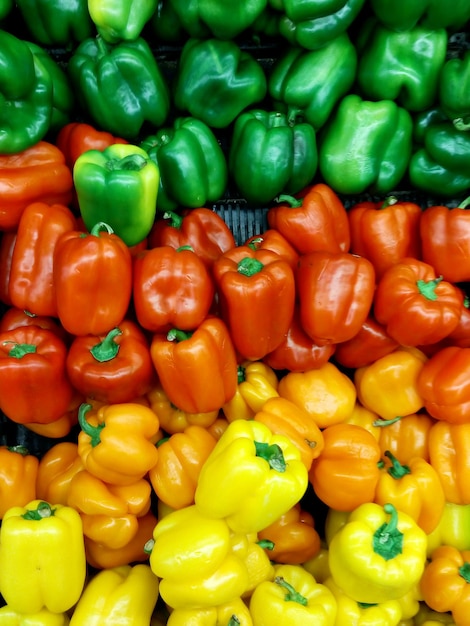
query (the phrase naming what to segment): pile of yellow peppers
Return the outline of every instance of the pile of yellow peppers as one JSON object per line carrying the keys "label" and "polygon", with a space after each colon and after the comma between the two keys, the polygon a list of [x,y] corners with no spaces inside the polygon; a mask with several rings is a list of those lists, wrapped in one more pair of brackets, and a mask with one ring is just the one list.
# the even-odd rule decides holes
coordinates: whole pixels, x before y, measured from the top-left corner
{"label": "pile of yellow peppers", "polygon": [[459,467],[469,462],[470,426],[441,423],[427,415],[415,381],[427,358],[419,350],[401,348],[348,376],[330,361],[317,369],[278,375],[266,363],[244,362],[236,394],[220,411],[190,415],[173,406],[160,386],[131,403],[105,405],[88,400],[77,407],[77,441],[57,440],[40,459],[21,448],[0,448],[0,592],[5,604],[0,607],[0,626],[117,626],[123,624],[141,626],[399,626],[470,625],[470,498]]}

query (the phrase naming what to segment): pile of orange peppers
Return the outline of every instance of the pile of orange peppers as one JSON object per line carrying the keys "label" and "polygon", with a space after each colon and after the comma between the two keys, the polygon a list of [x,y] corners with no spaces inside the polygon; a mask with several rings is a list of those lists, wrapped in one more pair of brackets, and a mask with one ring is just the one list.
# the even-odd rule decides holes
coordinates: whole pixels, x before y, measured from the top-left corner
{"label": "pile of orange peppers", "polygon": [[[43,441],[46,451],[39,456],[20,446],[0,447],[0,624],[203,625],[401,626],[470,623],[470,317],[466,287],[470,279],[470,213],[462,205],[426,207],[391,197],[346,206],[328,186],[316,183],[294,197],[284,196],[267,213],[268,229],[239,244],[216,211],[206,208],[158,216],[150,235],[130,248],[103,222],[88,232],[77,211],[69,154],[42,142],[14,160],[0,157],[0,185],[12,168],[24,191],[4,200],[0,213],[0,297],[4,310],[0,324],[0,409],[8,421]],[[41,168],[56,162],[57,188],[45,188]],[[95,128],[82,125],[89,140],[104,138]]]}

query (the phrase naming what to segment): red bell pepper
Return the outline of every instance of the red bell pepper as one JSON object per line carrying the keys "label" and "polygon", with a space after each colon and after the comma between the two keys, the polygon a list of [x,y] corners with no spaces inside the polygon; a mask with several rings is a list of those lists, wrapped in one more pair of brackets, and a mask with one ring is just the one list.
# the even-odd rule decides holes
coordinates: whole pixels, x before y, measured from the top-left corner
{"label": "red bell pepper", "polygon": [[459,322],[463,305],[463,294],[456,286],[436,275],[434,268],[429,264],[414,258],[406,257],[387,269],[378,282],[374,298],[374,314],[378,322],[384,325],[388,334],[399,343],[406,346],[418,346],[432,344],[441,340],[456,328]]}
{"label": "red bell pepper", "polygon": [[261,359],[281,344],[287,333],[293,318],[295,302],[295,286],[294,273],[289,263],[281,258],[277,253],[262,249],[255,250],[242,244],[225,253],[213,263],[213,272],[219,303],[221,316],[228,326],[235,347],[242,359],[255,360]]}
{"label": "red bell pepper", "polygon": [[1,233],[0,246],[0,301],[4,304],[11,306],[12,304],[9,293],[9,286],[12,258],[14,249],[16,242],[16,231],[10,231]]}
{"label": "red bell pepper", "polygon": [[267,213],[267,220],[270,228],[275,229],[285,236],[297,251],[301,254],[319,250],[334,252],[348,252],[350,245],[350,236],[348,219],[346,210],[342,202],[332,188],[322,183],[318,183],[309,187],[295,197],[282,195],[278,198],[283,203],[270,208]]}
{"label": "red bell pepper", "polygon": [[68,410],[74,391],[66,375],[65,365],[67,350],[65,343],[52,331],[36,326],[23,326],[0,334],[0,409],[10,419],[19,424],[36,423],[46,424],[60,418]]}
{"label": "red bell pepper", "polygon": [[375,273],[372,263],[365,258],[345,252],[332,252],[318,251],[300,256],[296,276],[301,326],[317,345],[334,344],[352,339],[359,331],[370,313],[375,287]]}
{"label": "red bell pepper", "polygon": [[64,155],[66,164],[72,170],[76,160],[84,152],[90,150],[103,150],[107,147],[114,144],[128,143],[125,139],[113,136],[111,133],[100,130],[87,123],[81,122],[70,122],[61,128],[55,140],[55,144],[61,151]]}
{"label": "red bell pepper", "polygon": [[28,311],[11,306],[5,310],[1,319],[0,320],[0,333],[20,327],[25,326],[38,326],[52,331],[56,334],[67,344],[69,340],[69,335],[61,325],[57,318],[51,316],[37,315],[33,314]]}
{"label": "red bell pepper", "polygon": [[134,261],[133,288],[133,299],[137,320],[143,328],[152,332],[166,332],[175,327],[181,330],[194,330],[207,316],[214,300],[215,286],[208,268],[192,248],[185,246],[175,249],[170,246],[159,246],[145,251],[137,256]]}
{"label": "red bell pepper", "polygon": [[151,343],[151,356],[161,384],[170,401],[180,409],[189,413],[206,413],[219,409],[234,396],[237,387],[238,375],[236,355],[229,331],[222,319],[215,317],[207,317],[191,334],[175,329],[170,330],[168,334],[154,334]]}
{"label": "red bell pepper", "polygon": [[351,237],[351,245],[350,252],[363,256],[370,260],[374,267],[377,277],[380,277],[387,268],[405,257],[421,258],[419,227],[422,210],[418,204],[405,201],[398,201],[396,197],[390,196],[378,202],[366,201],[357,203],[350,208],[348,215]]}
{"label": "red bell pepper", "polygon": [[13,253],[10,273],[9,288],[9,293],[11,301],[15,307],[26,310],[34,314],[57,317],[57,310],[53,277],[53,266],[54,252],[57,241],[62,234],[72,231],[76,226],[76,221],[72,212],[67,206],[59,204],[50,205],[43,202],[35,202],[25,208],[20,219],[17,231],[17,237]]}
{"label": "red bell pepper", "polygon": [[108,404],[130,402],[150,391],[154,382],[155,373],[150,355],[150,346],[146,336],[138,324],[129,319],[125,319],[119,325],[101,336],[90,335],[75,337],[70,345],[66,360],[67,374],[73,386],[87,398]]}
{"label": "red bell pepper", "polygon": [[261,234],[252,236],[243,244],[251,247],[255,250],[260,249],[266,249],[277,253],[280,257],[288,262],[294,271],[295,269],[300,255],[292,245],[281,232],[275,229],[269,229]]}
{"label": "red bell pepper", "polygon": [[53,278],[55,287],[58,318],[66,330],[73,335],[99,335],[107,332],[122,322],[129,309],[132,293],[132,258],[128,247],[106,224],[98,223],[90,233],[75,231],[63,234],[57,242],[54,257],[54,269]]}

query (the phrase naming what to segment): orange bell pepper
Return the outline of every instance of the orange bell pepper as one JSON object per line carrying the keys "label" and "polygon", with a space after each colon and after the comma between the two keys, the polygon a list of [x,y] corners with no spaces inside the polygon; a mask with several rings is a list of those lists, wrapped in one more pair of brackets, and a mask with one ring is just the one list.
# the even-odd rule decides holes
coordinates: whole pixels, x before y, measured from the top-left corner
{"label": "orange bell pepper", "polygon": [[321,546],[320,536],[316,529],[313,516],[301,508],[299,502],[276,520],[258,533],[258,539],[272,541],[275,547],[267,550],[270,560],[277,563],[290,564],[301,564],[315,557],[320,550]]}
{"label": "orange bell pepper", "polygon": [[217,418],[207,429],[215,438],[217,440],[219,440],[229,425],[228,421],[223,415],[219,415]]}
{"label": "orange bell pepper", "polygon": [[10,232],[3,232],[0,241],[0,298],[1,302],[9,306],[13,306],[9,295],[9,283],[12,259],[14,248],[16,241],[16,231]]}
{"label": "orange bell pepper", "polygon": [[329,507],[338,511],[351,511],[361,504],[373,501],[379,477],[380,448],[377,441],[370,432],[360,426],[344,423],[330,425],[323,430],[324,444],[324,449],[318,458],[313,460],[309,473],[309,479],[317,496]]}
{"label": "orange bell pepper", "polygon": [[67,441],[56,443],[40,458],[37,477],[37,497],[53,504],[67,505],[68,493],[71,481],[76,474],[84,469],[82,460],[78,453],[78,446],[76,443]]}
{"label": "orange bell pepper", "polygon": [[138,403],[123,403],[103,406],[94,411],[89,403],[80,406],[78,419],[82,430],[78,435],[78,452],[86,468],[93,475],[108,483],[116,485],[129,485],[144,477],[157,461],[158,453],[152,439],[159,429],[159,419],[150,408]]}
{"label": "orange bell pepper", "polygon": [[173,509],[179,509],[194,503],[194,496],[200,471],[202,466],[217,442],[216,438],[202,426],[190,425],[182,433],[175,433],[158,444],[158,457],[157,462],[149,471],[149,479],[158,498]]}
{"label": "orange bell pepper", "polygon": [[424,411],[419,412],[404,416],[398,416],[390,420],[377,419],[374,423],[374,428],[379,434],[379,443],[382,454],[388,450],[400,459],[402,463],[408,463],[411,458],[416,457],[420,457],[429,462],[429,436],[430,430],[435,421]]}
{"label": "orange bell pepper", "polygon": [[452,424],[441,421],[436,421],[429,431],[429,456],[430,462],[438,474],[444,490],[446,501],[455,504],[470,504],[470,423],[462,424]]}
{"label": "orange bell pepper", "polygon": [[78,409],[84,398],[77,392],[73,396],[68,409],[62,417],[48,424],[40,424],[28,423],[24,425],[27,429],[36,434],[51,439],[57,439],[66,437],[70,432],[78,423]]}
{"label": "orange bell pepper", "polygon": [[36,482],[39,464],[38,458],[30,453],[25,447],[21,446],[7,447],[9,446],[0,446],[0,521],[8,509],[14,506],[25,506],[31,501],[36,499]]}
{"label": "orange bell pepper", "polygon": [[276,374],[272,368],[261,361],[244,361],[238,368],[238,385],[235,394],[228,402],[223,405],[222,410],[229,423],[235,419],[252,419],[257,411],[261,410],[266,400],[273,397],[278,397],[278,379]]}

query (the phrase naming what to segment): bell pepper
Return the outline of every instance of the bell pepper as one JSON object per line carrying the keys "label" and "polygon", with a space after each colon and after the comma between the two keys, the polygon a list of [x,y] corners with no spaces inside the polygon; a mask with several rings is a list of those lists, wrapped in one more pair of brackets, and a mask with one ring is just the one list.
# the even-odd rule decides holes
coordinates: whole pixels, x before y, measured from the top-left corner
{"label": "bell pepper", "polygon": [[334,361],[340,365],[347,368],[352,369],[360,368],[371,364],[376,360],[392,352],[399,347],[398,343],[388,335],[383,325],[379,324],[372,314],[369,314],[359,330],[352,338],[346,341],[335,344],[334,357]]}
{"label": "bell pepper", "polygon": [[40,459],[37,475],[36,487],[38,498],[56,504],[67,505],[67,500],[70,483],[75,474],[83,470],[84,466],[81,458],[78,453],[78,445],[70,441],[63,441],[52,445]]}
{"label": "bell pepper", "polygon": [[344,204],[332,188],[322,183],[317,183],[307,187],[293,198],[283,193],[278,199],[278,204],[269,208],[267,214],[267,221],[270,227],[277,230],[286,237],[299,254],[304,254],[315,251],[322,250],[333,252],[348,252],[350,245],[350,234],[347,214]]}
{"label": "bell pepper", "polygon": [[150,408],[140,404],[130,402],[126,403],[105,405],[90,414],[91,404],[83,404],[79,411],[79,422],[81,429],[78,435],[78,453],[89,472],[104,481],[114,485],[129,485],[143,478],[156,462],[159,454],[151,440],[159,429],[159,420]]}
{"label": "bell pepper", "polygon": [[380,443],[381,429],[377,427],[377,422],[381,422],[385,420],[379,420],[377,414],[362,406],[357,400],[351,414],[345,419],[344,423],[357,425],[364,428]]}
{"label": "bell pepper", "polygon": [[46,424],[60,418],[67,410],[73,395],[73,388],[66,375],[65,364],[67,349],[66,343],[52,331],[35,326],[23,326],[0,334],[0,408],[7,417],[17,423],[41,423]]}
{"label": "bell pepper", "polygon": [[234,346],[243,359],[259,360],[278,346],[284,338],[293,317],[295,302],[295,288],[294,273],[290,265],[275,253],[268,250],[254,250],[248,246],[240,245],[220,256],[213,264],[213,273],[221,316],[228,326]]}
{"label": "bell pepper", "polygon": [[251,615],[255,626],[267,626],[274,623],[291,624],[302,624],[306,626],[332,626],[336,624],[337,608],[336,601],[331,591],[322,583],[318,583],[313,576],[300,565],[283,564],[276,567],[274,580],[261,583],[252,594],[249,605]]}
{"label": "bell pepper", "polygon": [[209,313],[213,304],[215,292],[215,286],[209,270],[205,264],[191,247],[185,246],[176,249],[170,246],[158,246],[147,250],[137,256],[134,263],[133,276],[133,300],[137,321],[141,327],[154,333],[164,333],[175,327],[182,331],[193,331],[202,323]]}
{"label": "bell pepper", "polygon": [[0,322],[0,332],[11,330],[24,326],[38,326],[52,331],[68,344],[69,340],[69,336],[59,322],[57,318],[51,316],[34,314],[27,310],[18,308],[10,305],[4,312]]}
{"label": "bell pepper", "polygon": [[398,416],[404,416],[416,413],[424,407],[424,399],[418,384],[418,379],[427,359],[423,353],[417,349],[400,348],[378,359],[369,365],[356,369],[354,373],[354,381],[357,392],[357,397],[363,406],[376,413],[383,419],[388,420],[393,419]]}
{"label": "bell pepper", "polygon": [[273,542],[269,540],[259,539],[257,533],[250,533],[246,534],[231,534],[231,549],[234,555],[238,556],[243,562],[247,570],[248,576],[248,585],[241,598],[247,603],[253,592],[260,583],[274,578],[274,567],[273,563],[270,559],[270,555],[273,548]]}
{"label": "bell pepper", "polygon": [[179,207],[194,208],[204,207],[209,203],[219,200],[224,194],[227,185],[228,173],[225,155],[212,129],[203,121],[193,117],[179,117],[174,120],[172,125],[159,128],[155,134],[146,136],[139,144],[148,154],[151,160],[156,163],[160,172],[160,180],[157,198],[157,209],[163,211],[174,210]]}
{"label": "bell pepper", "polygon": [[461,56],[447,59],[441,71],[439,79],[438,94],[439,105],[441,109],[445,114],[453,123],[456,128],[460,130],[468,130],[470,127],[470,100],[468,93],[470,86],[470,50],[461,53]]}
{"label": "bell pepper", "polygon": [[60,204],[49,204],[42,202],[34,202],[26,207],[21,216],[17,230],[17,236],[11,263],[9,283],[9,293],[12,304],[19,309],[25,310],[37,315],[57,317],[57,309],[53,277],[54,252],[57,241],[62,234],[70,232],[76,228],[76,218],[72,212],[67,206]]}
{"label": "bell pepper", "polygon": [[29,453],[28,449],[23,446],[18,445],[16,446],[0,446],[0,520],[4,518],[5,513],[11,508],[24,506],[36,498],[36,481],[38,473],[39,463],[39,459],[34,455]]}
{"label": "bell pepper", "polygon": [[69,616],[66,612],[60,613],[54,613],[46,609],[43,609],[36,613],[32,614],[24,614],[10,608],[9,606],[5,605],[0,608],[0,625],[7,626],[68,626],[70,622]]}
{"label": "bell pepper", "polygon": [[195,424],[189,426],[182,432],[173,434],[157,443],[158,447],[158,458],[156,463],[150,470],[148,476],[154,491],[158,498],[173,509],[179,509],[194,503],[194,496],[200,471],[217,441],[215,437],[204,427]]}
{"label": "bell pepper", "polygon": [[364,98],[371,100],[393,100],[410,112],[425,110],[434,104],[437,96],[440,73],[446,58],[448,34],[445,28],[429,28],[420,25],[408,30],[400,31],[392,30],[381,24],[377,18],[371,18],[364,22],[360,29],[356,43],[358,53],[357,84]]}
{"label": "bell pepper", "polygon": [[361,426],[345,423],[339,423],[327,427],[322,430],[324,445],[323,450],[319,457],[313,460],[309,473],[309,480],[318,498],[329,507],[337,511],[351,511],[364,503],[373,501],[379,477],[380,448],[377,441],[371,433]]}
{"label": "bell pepper", "polygon": [[470,539],[467,531],[470,521],[470,504],[455,504],[447,501],[437,527],[428,535],[428,559],[435,549],[440,546],[444,545],[453,547],[460,551],[470,550]]}
{"label": "bell pepper", "polygon": [[88,3],[88,9],[90,17],[97,30],[98,35],[102,37],[104,41],[110,44],[118,44],[123,41],[134,41],[140,36],[146,24],[150,19],[157,7],[157,0],[133,0],[129,2],[122,1],[118,3],[111,1],[104,1],[90,0]]}
{"label": "bell pepper", "polygon": [[[73,176],[80,212],[86,227],[91,230],[97,222],[106,222],[129,247],[141,242],[149,233],[155,218],[159,176],[159,169],[143,149],[131,144],[113,144],[102,150],[89,150],[77,157],[73,170]],[[128,209],[132,205],[132,212]]]}
{"label": "bell pepper", "polygon": [[303,330],[317,345],[334,344],[352,339],[359,331],[370,313],[375,291],[375,271],[371,262],[366,258],[347,252],[332,252],[319,250],[301,255],[296,272],[296,281],[300,320]]}
{"label": "bell pepper", "polygon": [[262,409],[265,403],[269,398],[278,397],[278,379],[276,374],[273,369],[261,361],[246,361],[238,366],[238,384],[235,394],[222,408],[224,415],[230,423],[236,419],[252,419],[256,413]]}
{"label": "bell pepper", "polygon": [[364,0],[327,0],[320,5],[314,0],[270,0],[271,4],[276,8],[280,9],[282,14],[280,19],[279,30],[281,35],[285,37],[290,44],[311,50],[316,50],[326,45],[341,34],[346,32],[353,23],[364,5]]}
{"label": "bell pepper", "polygon": [[59,131],[55,140],[55,144],[65,156],[65,161],[68,167],[72,170],[77,158],[84,152],[91,150],[103,150],[116,143],[120,144],[127,143],[126,140],[120,137],[116,137],[105,131],[100,130],[87,123],[73,121],[64,125]]}
{"label": "bell pepper", "polygon": [[435,1],[431,0],[420,0],[411,4],[405,0],[393,1],[395,0],[370,0],[371,8],[380,20],[388,27],[399,31],[411,29],[417,24],[432,28],[447,28],[452,31],[463,27],[470,18],[470,8],[465,0],[459,0],[450,7],[444,0]]}
{"label": "bell pepper", "polygon": [[86,577],[86,563],[81,520],[79,514],[73,508],[57,504],[53,505],[39,500],[34,500],[21,507],[14,507],[9,509],[4,516],[0,530],[0,591],[7,605],[12,609],[21,613],[36,613],[45,608],[54,613],[62,613],[72,608],[78,600],[84,588]]}
{"label": "bell pepper", "polygon": [[149,562],[153,572],[160,580],[160,594],[164,602],[174,609],[208,608],[223,604],[241,596],[249,585],[247,568],[241,555],[232,550],[232,546],[230,530],[225,520],[208,518],[193,505],[171,512],[158,522],[153,530],[153,539],[147,548],[150,552]]}
{"label": "bell pepper", "polygon": [[417,389],[423,399],[423,406],[434,419],[446,421],[453,424],[465,424],[468,420],[468,407],[470,400],[467,388],[464,381],[470,366],[470,349],[456,346],[449,346],[437,351],[424,365],[417,379]]}
{"label": "bell pepper", "polygon": [[216,607],[212,607],[197,609],[176,609],[172,611],[168,619],[165,623],[169,626],[186,626],[189,624],[196,626],[216,626],[220,625],[229,626],[254,626],[249,609],[245,602],[240,597]]}
{"label": "bell pepper", "polygon": [[273,522],[300,500],[306,490],[308,481],[307,470],[300,457],[300,452],[286,436],[273,434],[267,426],[257,421],[236,420],[231,422],[202,467],[195,493],[195,506],[199,513],[208,517],[225,519],[232,530],[241,533],[258,532]]}
{"label": "bell pepper", "polygon": [[169,87],[147,41],[141,37],[128,41],[122,41],[116,44],[109,44],[100,36],[85,39],[74,50],[68,62],[68,73],[77,96],[79,106],[99,128],[112,134],[122,136],[127,140],[136,139],[146,123],[159,127],[164,123],[168,116],[170,105]]}
{"label": "bell pepper", "polygon": [[296,303],[291,324],[283,341],[272,351],[263,357],[263,362],[275,370],[286,370],[299,373],[319,368],[329,361],[335,352],[337,344],[328,344],[319,346],[305,332],[301,325],[298,304]]}
{"label": "bell pepper", "polygon": [[180,409],[189,413],[207,413],[219,410],[236,393],[237,379],[237,365],[235,349],[228,328],[221,318],[208,317],[193,331],[187,333],[173,328],[166,334],[155,333],[151,341],[151,357],[161,385],[169,400]]}
{"label": "bell pepper", "polygon": [[74,393],[68,408],[66,412],[59,418],[53,422],[47,424],[29,423],[25,423],[24,426],[29,431],[41,437],[45,437],[49,439],[61,439],[68,436],[78,423],[78,408],[84,399],[78,392]]}
{"label": "bell pepper", "polygon": [[234,122],[228,155],[228,171],[236,187],[250,205],[262,206],[273,201],[279,194],[300,192],[316,175],[318,159],[316,133],[312,125],[301,120],[290,121],[285,113],[257,108],[240,113]]}
{"label": "bell pepper", "polygon": [[296,46],[289,46],[275,61],[268,77],[268,93],[275,109],[286,112],[289,120],[301,118],[311,124],[316,131],[324,126],[338,101],[349,92],[354,82],[357,66],[357,52],[347,33],[345,32],[332,39],[319,49],[310,50]]}
{"label": "bell pepper", "polygon": [[287,372],[280,378],[278,390],[280,396],[292,402],[309,413],[320,428],[324,428],[330,425],[344,421],[353,411],[356,401],[356,389],[350,378],[331,362],[327,362],[320,367],[300,372]]}
{"label": "bell pepper", "polygon": [[461,551],[451,546],[441,546],[434,550],[421,578],[420,587],[424,602],[432,609],[439,612],[450,612],[456,624],[464,624],[468,619],[468,612],[470,604],[470,550]]}
{"label": "bell pepper", "polygon": [[115,620],[118,614],[120,620],[134,621],[135,626],[148,625],[156,605],[159,594],[159,582],[153,573],[149,565],[141,563],[134,565],[125,565],[99,571],[93,575],[87,583],[83,593],[73,612],[70,622],[71,626],[75,625],[97,623],[106,623]]}
{"label": "bell pepper", "polygon": [[470,201],[466,200],[454,207],[449,207],[445,205],[436,205],[426,208],[423,212],[420,225],[420,231],[422,243],[422,259],[434,267],[436,272],[443,275],[445,280],[456,283],[468,281],[470,277],[470,248],[466,234],[470,220]]}
{"label": "bell pepper", "polygon": [[262,407],[255,412],[253,419],[258,422],[264,424],[275,434],[286,436],[299,450],[302,461],[309,471],[313,460],[321,455],[324,445],[322,432],[311,415],[305,410],[285,398],[279,397],[271,397],[265,401]]}
{"label": "bell pepper", "polygon": [[354,203],[348,212],[351,240],[350,252],[367,257],[373,264],[377,279],[379,279],[388,267],[406,257],[420,258],[420,221],[422,210],[420,206],[414,202],[399,199],[395,196],[388,196],[377,202],[365,201]]}
{"label": "bell pepper", "polygon": [[149,391],[154,381],[155,374],[150,354],[150,347],[147,337],[139,325],[131,319],[125,319],[119,326],[112,329],[105,335],[100,336],[90,335],[74,337],[69,347],[66,360],[67,374],[73,386],[84,396],[108,404],[130,402]]}
{"label": "bell pepper", "polygon": [[[243,50],[234,40],[222,40],[215,38],[191,38],[183,46],[177,65],[172,94],[176,109],[202,121],[212,128],[226,128],[246,109],[263,100],[267,92],[267,79],[262,66],[250,52]],[[230,17],[226,24],[232,22]]]}
{"label": "bell pepper", "polygon": [[155,36],[157,41],[163,44],[182,45],[189,37],[189,35],[183,26],[178,14],[172,4],[166,0],[158,0],[156,9],[145,28],[144,32],[146,36]]}
{"label": "bell pepper", "polygon": [[274,547],[267,551],[272,562],[287,564],[301,564],[312,558],[319,552],[321,545],[320,535],[316,529],[313,516],[305,510],[298,503],[282,515],[272,524],[261,530],[258,534],[259,540],[268,540],[274,543]]}
{"label": "bell pepper", "polygon": [[294,271],[298,261],[299,255],[297,251],[287,238],[277,229],[273,228],[269,228],[262,233],[250,236],[243,244],[256,250],[260,249],[266,249],[275,252],[290,264]]}
{"label": "bell pepper", "polygon": [[456,328],[459,322],[463,303],[463,294],[457,286],[439,276],[433,266],[414,257],[405,257],[387,269],[378,281],[374,296],[374,315],[378,322],[384,325],[387,333],[401,345],[410,346],[422,346],[436,343],[442,340]]}
{"label": "bell pepper", "polygon": [[158,379],[146,396],[149,402],[150,407],[158,417],[161,429],[169,435],[184,432],[188,426],[195,425],[208,429],[212,426],[219,416],[219,408],[208,412],[199,412],[193,413],[187,412],[175,406],[170,400]]}
{"label": "bell pepper", "polygon": [[431,428],[429,434],[429,461],[439,475],[444,491],[446,502],[461,505],[470,504],[470,490],[468,484],[468,477],[470,469],[469,455],[470,445],[470,428],[468,423],[453,424],[443,421],[436,421]]}
{"label": "bell pepper", "polygon": [[413,625],[418,626],[457,626],[450,612],[444,612],[444,613],[435,611],[428,607],[425,602],[420,602],[420,608],[413,621]]}
{"label": "bell pepper", "polygon": [[176,249],[185,246],[190,246],[209,267],[221,254],[235,247],[235,240],[232,231],[222,217],[212,209],[201,207],[181,213],[166,211],[161,215],[157,214],[155,222],[149,235],[149,248],[163,245],[167,245]]}
{"label": "bell pepper", "polygon": [[401,598],[418,584],[425,568],[427,539],[425,533],[412,518],[388,503],[384,507],[368,501],[352,511],[343,527],[334,535],[329,546],[329,562],[331,575],[335,584],[349,597],[357,602],[373,604]]}
{"label": "bell pepper", "polygon": [[16,230],[8,232],[3,230],[0,240],[0,299],[3,304],[9,307],[12,306],[11,300],[9,294],[9,282],[12,258],[16,240]]}
{"label": "bell pepper", "polygon": [[132,294],[132,258],[128,247],[113,231],[106,223],[98,223],[87,233],[79,231],[64,233],[57,241],[54,253],[53,280],[55,288],[58,317],[63,327],[72,335],[82,336],[90,334],[97,335],[107,332],[121,323],[127,314]]}
{"label": "bell pepper", "polygon": [[0,192],[2,196],[2,204],[0,208],[0,227],[1,231],[10,230],[16,230],[22,213],[26,206],[34,202],[45,202],[49,204],[62,204],[67,206],[72,198],[73,181],[71,172],[65,162],[65,158],[61,151],[53,144],[45,141],[40,141],[20,152],[9,154],[0,154]]}
{"label": "bell pepper", "polygon": [[330,576],[328,564],[328,549],[325,542],[322,539],[320,550],[316,553],[314,557],[306,561],[302,565],[305,570],[312,574],[316,581],[323,584]]}
{"label": "bell pepper", "polygon": [[412,133],[413,125],[410,113],[404,108],[389,100],[372,101],[363,99],[357,94],[348,94],[340,102],[324,129],[319,146],[319,170],[325,182],[339,193],[351,195],[367,192],[386,195],[397,187],[406,173],[412,150]]}
{"label": "bell pepper", "polygon": [[414,457],[419,457],[426,461],[429,461],[429,438],[430,430],[435,421],[431,416],[424,411],[404,416],[398,416],[390,420],[378,419],[374,420],[374,429],[379,432],[379,443],[382,454],[387,450],[400,458],[401,462],[406,464]]}

